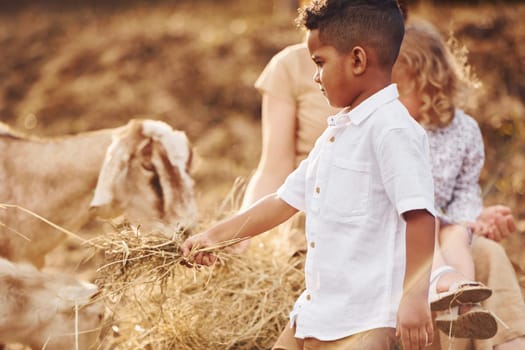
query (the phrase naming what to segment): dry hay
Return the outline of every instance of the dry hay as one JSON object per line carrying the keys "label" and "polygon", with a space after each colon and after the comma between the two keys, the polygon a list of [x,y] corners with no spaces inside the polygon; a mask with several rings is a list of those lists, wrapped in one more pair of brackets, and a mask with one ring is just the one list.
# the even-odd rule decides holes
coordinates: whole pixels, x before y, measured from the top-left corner
{"label": "dry hay", "polygon": [[180,255],[179,248],[183,235],[177,235],[169,241],[162,234],[148,233],[127,226],[95,239],[94,244],[105,249],[107,263],[99,269],[101,293],[111,311],[103,330],[99,349],[175,349],[179,350],[218,349],[269,349],[287,322],[290,309],[303,288],[302,257],[296,256],[289,259],[277,252],[272,244],[253,244],[248,252],[242,255],[234,255],[221,251],[217,252],[220,263],[210,267],[189,267],[186,259]]}
{"label": "dry hay", "polygon": [[[0,203],[0,209],[15,208],[39,219],[88,246],[104,253],[106,262],[97,270],[96,284],[101,288],[98,297],[105,302],[108,312],[101,328],[101,334],[96,349],[105,350],[145,349],[158,350],[176,349],[181,350],[221,349],[244,350],[269,349],[287,323],[289,310],[304,287],[303,264],[304,255],[300,254],[289,255],[289,247],[268,234],[255,238],[248,251],[241,255],[232,254],[220,249],[239,240],[214,246],[219,263],[211,267],[192,266],[191,257],[199,250],[191,252],[189,258],[181,257],[179,246],[187,235],[183,232],[175,232],[171,240],[160,232],[144,232],[123,222],[90,240],[86,240],[27,209],[15,205]],[[243,184],[236,183],[227,199],[218,209],[221,218],[239,206]]]}

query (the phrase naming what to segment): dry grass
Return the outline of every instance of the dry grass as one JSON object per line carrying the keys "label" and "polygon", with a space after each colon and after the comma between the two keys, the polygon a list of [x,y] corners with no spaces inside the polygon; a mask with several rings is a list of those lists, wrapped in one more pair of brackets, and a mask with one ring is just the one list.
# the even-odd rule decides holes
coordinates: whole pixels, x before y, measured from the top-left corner
{"label": "dry grass", "polygon": [[107,263],[99,269],[100,279],[96,282],[102,287],[102,295],[111,311],[107,320],[100,345],[100,349],[269,349],[286,323],[289,310],[304,286],[300,257],[294,257],[292,262],[270,251],[270,246],[261,245],[244,255],[229,254],[217,247],[220,263],[210,267],[189,267],[191,256],[187,259],[181,256],[179,250],[181,236],[168,240],[161,234],[141,232],[130,227],[122,227],[113,234],[96,238],[96,245],[104,247]]}
{"label": "dry grass", "polygon": [[[25,208],[0,202],[0,209],[15,209],[37,218],[65,233],[93,254],[93,250],[104,253],[104,261],[97,271],[96,283],[100,288],[99,297],[105,302],[108,309],[96,349],[178,349],[182,350],[209,349],[269,349],[288,322],[288,314],[294,302],[303,289],[302,254],[289,257],[288,248],[270,235],[256,238],[246,253],[241,255],[229,253],[224,248],[240,241],[235,239],[204,249],[193,250],[187,258],[180,254],[180,244],[188,236],[186,232],[175,232],[170,240],[163,232],[144,232],[126,223],[114,224],[112,228],[88,240],[55,224]],[[228,215],[239,207],[244,188],[244,182],[238,179],[223,203],[217,209],[216,220]],[[192,265],[193,255],[204,250],[211,251],[218,256],[218,263],[210,267]],[[18,349],[16,345],[10,345],[8,349]],[[208,222],[199,226],[212,224]]]}
{"label": "dry grass", "polygon": [[[193,250],[187,258],[182,256],[179,247],[187,233],[178,232],[170,239],[160,232],[144,232],[128,225],[121,225],[113,231],[97,237],[89,242],[94,246],[102,248],[105,253],[105,263],[99,268],[97,284],[101,287],[101,293],[110,311],[104,325],[99,349],[176,349],[180,350],[211,349],[267,349],[271,347],[288,321],[288,314],[294,302],[303,289],[302,254],[291,256],[280,249],[279,241],[271,233],[255,238],[247,252],[241,255],[230,253],[223,248],[240,240],[232,240],[211,248],[218,258],[218,263],[210,267],[192,266],[192,257],[201,250]],[[217,217],[226,216],[238,207],[244,184],[239,180],[218,209]]]}

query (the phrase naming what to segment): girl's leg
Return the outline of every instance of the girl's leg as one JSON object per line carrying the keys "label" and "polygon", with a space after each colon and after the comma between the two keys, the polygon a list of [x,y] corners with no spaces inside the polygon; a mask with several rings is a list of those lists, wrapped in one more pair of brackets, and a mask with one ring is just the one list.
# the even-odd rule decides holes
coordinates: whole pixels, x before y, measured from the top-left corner
{"label": "girl's leg", "polygon": [[[438,274],[436,277],[435,286],[430,286],[435,289],[430,293],[439,293],[448,291],[450,287],[453,283],[465,280],[474,280],[474,268],[466,233],[461,230],[461,226],[455,225],[440,226],[439,221],[436,224],[436,238],[432,269],[433,274]],[[440,273],[446,265],[453,268]],[[461,257],[449,257],[455,254],[461,255]]]}
{"label": "girl's leg", "polygon": [[447,225],[441,227],[438,233],[439,246],[441,251],[442,256],[447,265],[452,266],[457,271],[462,274],[464,279],[471,280],[475,280],[475,270],[473,258],[471,254],[471,239],[470,234],[465,227],[458,225]]}
{"label": "girl's leg", "polygon": [[[475,307],[475,304],[489,297],[493,293],[490,289],[475,281],[474,270],[474,263],[470,251],[470,238],[466,229],[459,225],[448,225],[438,230],[436,246],[433,262],[433,270],[430,294],[431,308],[437,311],[441,310],[436,316],[435,320],[438,324],[440,330],[451,332],[456,337],[464,337],[485,338],[493,336],[497,329],[497,321],[491,313],[479,307]],[[453,348],[464,349],[470,346],[471,340],[457,338],[447,339],[441,336],[436,338],[434,342],[449,346],[453,342]]]}
{"label": "girl's leg", "polygon": [[444,260],[442,252],[437,241],[436,242],[434,253],[432,269],[433,273],[438,273],[437,279],[435,282],[435,287],[433,284],[430,288],[435,288],[435,290],[430,292],[435,292],[439,293],[448,291],[451,285],[456,282],[467,279],[459,272],[454,268],[441,273],[438,272],[444,267],[447,266],[453,267]]}

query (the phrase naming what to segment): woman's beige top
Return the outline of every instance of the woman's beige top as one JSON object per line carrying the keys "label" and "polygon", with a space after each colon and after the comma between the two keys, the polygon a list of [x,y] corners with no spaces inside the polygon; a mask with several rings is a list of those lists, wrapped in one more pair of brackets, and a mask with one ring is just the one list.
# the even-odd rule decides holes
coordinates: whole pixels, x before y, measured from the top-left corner
{"label": "woman's beige top", "polygon": [[286,99],[296,104],[297,117],[296,142],[296,166],[304,159],[313,147],[316,140],[327,126],[326,118],[331,115],[335,115],[340,109],[331,107],[326,99],[320,91],[318,86],[313,80],[316,69],[315,64],[311,59],[306,45],[302,43],[286,47],[272,58],[257,80],[255,86],[260,92]]}

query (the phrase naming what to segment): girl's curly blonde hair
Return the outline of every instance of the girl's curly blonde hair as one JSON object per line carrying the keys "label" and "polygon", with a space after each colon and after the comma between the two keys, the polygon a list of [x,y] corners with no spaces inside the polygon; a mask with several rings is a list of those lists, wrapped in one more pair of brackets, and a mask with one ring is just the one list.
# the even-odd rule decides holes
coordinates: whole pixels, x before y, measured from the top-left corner
{"label": "girl's curly blonde hair", "polygon": [[394,68],[394,75],[401,74],[408,78],[403,81],[410,81],[409,86],[399,86],[401,93],[415,89],[422,102],[419,121],[426,129],[434,129],[446,126],[452,121],[456,108],[463,108],[470,107],[476,101],[477,97],[474,91],[482,85],[472,72],[467,60],[468,51],[451,35],[451,39],[445,43],[438,31],[428,22],[416,22],[407,26],[399,55]]}

